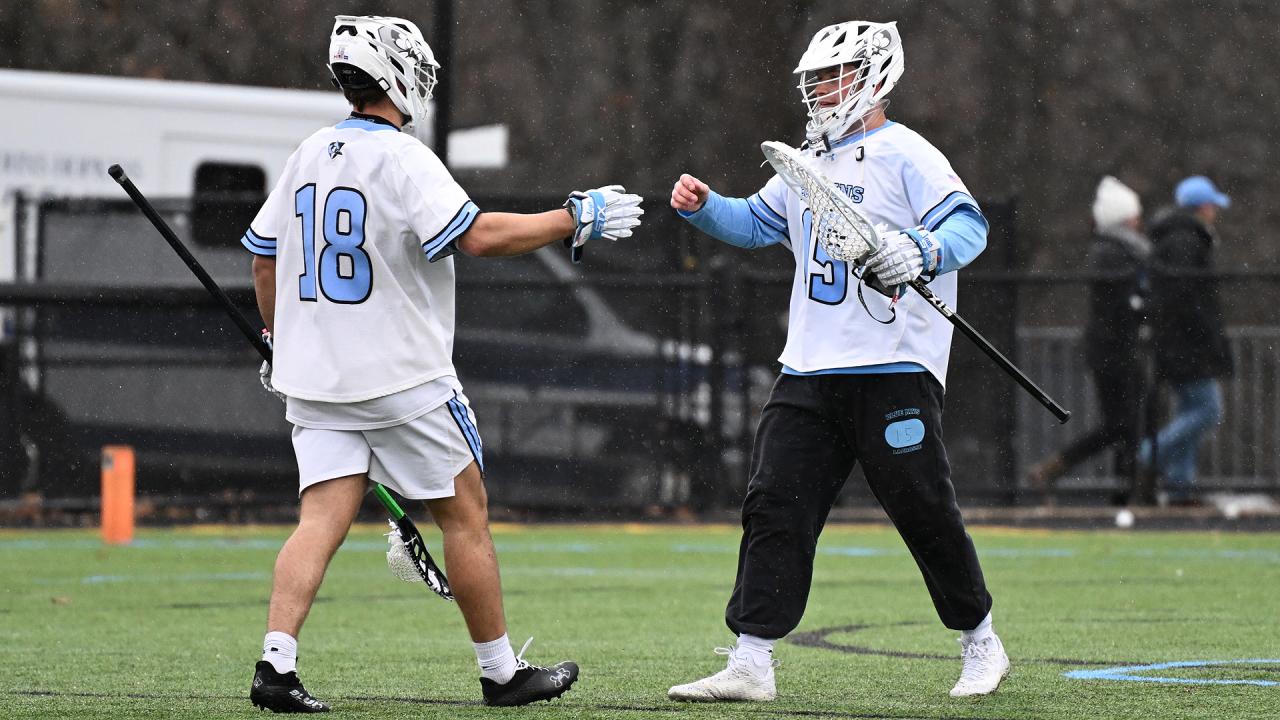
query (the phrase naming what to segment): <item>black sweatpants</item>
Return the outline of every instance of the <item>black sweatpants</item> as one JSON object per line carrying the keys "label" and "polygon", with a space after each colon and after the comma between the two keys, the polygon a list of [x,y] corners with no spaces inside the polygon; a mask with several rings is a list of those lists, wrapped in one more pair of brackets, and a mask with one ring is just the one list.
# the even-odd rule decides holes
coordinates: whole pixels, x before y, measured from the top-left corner
{"label": "black sweatpants", "polygon": [[955,497],[942,435],[943,389],[928,372],[869,375],[780,376],[763,411],[755,439],[751,476],[742,511],[743,529],[735,588],[726,610],[726,621],[731,631],[772,639],[784,637],[798,626],[807,605],[817,542],[833,503],[857,461],[861,463],[871,491],[888,514],[918,564],[942,623],[954,631],[976,628],[992,606],[971,538],[966,533]]}

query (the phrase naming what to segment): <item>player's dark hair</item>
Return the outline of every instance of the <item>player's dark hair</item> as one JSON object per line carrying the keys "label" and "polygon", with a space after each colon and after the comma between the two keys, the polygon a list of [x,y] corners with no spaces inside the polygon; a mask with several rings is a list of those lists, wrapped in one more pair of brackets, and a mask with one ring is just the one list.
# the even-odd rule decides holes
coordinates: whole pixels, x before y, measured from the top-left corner
{"label": "player's dark hair", "polygon": [[332,67],[335,85],[342,91],[344,96],[356,111],[363,111],[366,106],[374,104],[387,97],[386,91],[381,88],[371,76],[359,68],[345,63],[334,63]]}

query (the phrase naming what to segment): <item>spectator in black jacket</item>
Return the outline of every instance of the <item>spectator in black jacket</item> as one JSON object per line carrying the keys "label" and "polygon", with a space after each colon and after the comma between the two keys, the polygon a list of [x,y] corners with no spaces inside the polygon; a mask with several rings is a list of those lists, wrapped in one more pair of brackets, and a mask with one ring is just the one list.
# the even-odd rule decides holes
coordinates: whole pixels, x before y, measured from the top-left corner
{"label": "spectator in black jacket", "polygon": [[1098,395],[1103,423],[1031,468],[1027,477],[1028,485],[1040,493],[1047,503],[1052,500],[1053,482],[1073,466],[1106,449],[1119,445],[1116,467],[1118,476],[1132,478],[1138,439],[1138,417],[1144,390],[1144,375],[1139,350],[1140,329],[1144,321],[1148,290],[1148,264],[1153,247],[1141,233],[1141,203],[1136,193],[1111,175],[1101,179],[1092,208],[1095,229],[1084,267],[1097,278],[1091,282],[1089,319],[1085,332],[1085,355]]}
{"label": "spectator in black jacket", "polygon": [[1223,412],[1220,378],[1229,377],[1233,369],[1216,278],[1186,274],[1213,271],[1217,236],[1213,226],[1220,209],[1228,208],[1231,200],[1203,176],[1192,176],[1180,182],[1175,191],[1176,206],[1153,218],[1151,236],[1155,250],[1152,311],[1157,379],[1167,382],[1177,401],[1176,415],[1157,435],[1154,449],[1149,441],[1144,441],[1139,460],[1146,466],[1152,466],[1164,478],[1170,504],[1197,504],[1194,486],[1199,445],[1209,430],[1221,422]]}

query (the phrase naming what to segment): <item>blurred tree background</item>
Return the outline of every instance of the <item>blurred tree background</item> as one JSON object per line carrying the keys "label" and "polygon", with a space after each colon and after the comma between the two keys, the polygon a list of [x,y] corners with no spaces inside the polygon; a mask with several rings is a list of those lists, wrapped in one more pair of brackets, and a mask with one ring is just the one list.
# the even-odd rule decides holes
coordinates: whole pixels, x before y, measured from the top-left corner
{"label": "blurred tree background", "polygon": [[[850,19],[897,20],[905,43],[906,73],[893,93],[890,116],[916,129],[942,149],[978,198],[1017,199],[1018,246],[1012,253],[1015,268],[1071,269],[1084,257],[1092,193],[1101,174],[1112,173],[1139,191],[1149,212],[1168,202],[1174,182],[1190,173],[1210,174],[1237,203],[1222,219],[1221,264],[1240,268],[1269,255],[1270,199],[1280,193],[1280,178],[1271,169],[1280,84],[1273,62],[1280,39],[1280,4],[1269,0],[879,0],[851,5],[840,0],[739,2],[724,0],[456,0],[453,54],[443,71],[453,88],[452,118],[455,128],[499,122],[510,125],[512,164],[503,170],[461,174],[460,181],[475,192],[555,192],[614,180],[663,197],[680,171],[695,173],[726,194],[748,195],[767,179],[756,145],[765,138],[800,142],[804,120],[792,70],[812,34],[823,25]],[[333,14],[403,14],[419,23],[431,42],[433,2],[187,0],[180,3],[157,0],[6,0],[0,7],[7,48],[0,65],[28,69],[315,89],[330,88],[324,61]]]}

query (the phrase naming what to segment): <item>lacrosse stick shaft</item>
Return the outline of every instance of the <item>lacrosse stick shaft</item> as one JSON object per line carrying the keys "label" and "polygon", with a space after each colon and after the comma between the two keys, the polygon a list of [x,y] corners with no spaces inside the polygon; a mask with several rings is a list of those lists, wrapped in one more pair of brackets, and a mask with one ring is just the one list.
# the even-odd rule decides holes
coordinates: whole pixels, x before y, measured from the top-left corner
{"label": "lacrosse stick shaft", "polygon": [[[268,364],[273,361],[273,352],[249,323],[247,319],[189,251],[147,199],[136,187],[119,165],[112,165],[107,172],[121,186],[208,291],[220,304],[224,310]],[[380,483],[372,483],[375,495],[400,526],[408,525],[421,543],[420,535],[398,504]],[[452,599],[444,573],[436,569],[442,589],[431,588],[447,599]],[[433,569],[435,565],[423,545],[423,553]]]}
{"label": "lacrosse stick shaft", "polygon": [[375,483],[373,493],[391,515],[394,520],[398,521],[405,516],[404,512],[395,500],[383,486]]}
{"label": "lacrosse stick shaft", "polygon": [[[244,315],[189,251],[148,200],[137,188],[119,165],[112,165],[108,171],[112,178],[121,186],[208,291],[220,304],[224,310],[244,335],[267,362],[274,360],[272,351],[253,328]],[[374,483],[375,494],[397,521],[406,514],[380,484]]]}
{"label": "lacrosse stick shaft", "polygon": [[108,173],[125,191],[210,294],[217,300],[238,328],[266,361],[272,362],[272,351],[262,339],[258,331],[253,328],[245,317],[185,246],[123,170],[117,163],[108,169]]}
{"label": "lacrosse stick shaft", "polygon": [[1059,419],[1060,423],[1065,423],[1070,419],[1071,413],[1060,405],[989,342],[979,332],[932,292],[925,283],[917,279],[910,282],[910,286],[975,344],[1003,370],[1022,386],[1029,394]]}

